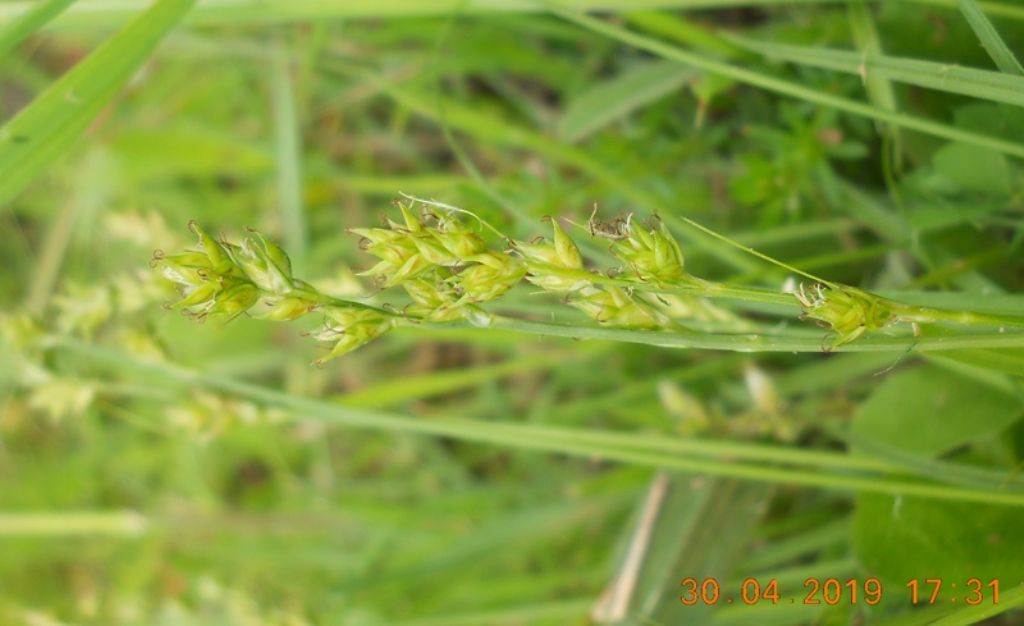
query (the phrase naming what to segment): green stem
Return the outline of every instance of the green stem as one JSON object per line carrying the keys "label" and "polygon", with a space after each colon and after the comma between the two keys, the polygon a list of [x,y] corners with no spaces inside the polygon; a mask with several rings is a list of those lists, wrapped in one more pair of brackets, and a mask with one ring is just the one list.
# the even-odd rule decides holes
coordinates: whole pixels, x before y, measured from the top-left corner
{"label": "green stem", "polygon": [[[425,321],[421,318],[403,315],[375,306],[337,298],[308,290],[301,290],[302,297],[330,306],[367,308],[414,324],[419,328],[459,328],[498,329],[525,334],[580,339],[592,339],[642,344],[668,348],[681,348],[751,352],[824,352],[823,339],[791,334],[764,334],[742,333],[737,334],[639,330],[586,326],[573,326],[554,323],[525,320],[492,315],[486,328],[465,323],[441,323]],[[906,352],[910,351],[931,352],[985,348],[1024,348],[1024,333],[965,333],[931,337],[868,337],[834,348],[838,352]],[[948,321],[968,319],[963,312],[955,312]],[[904,305],[906,311],[919,310],[937,312],[926,308]],[[977,319],[995,319],[1001,316],[977,314]],[[725,290],[747,291],[741,288],[732,288],[722,285]]]}
{"label": "green stem", "polygon": [[[1017,506],[1024,506],[1024,494],[997,489],[964,488],[905,478],[867,473],[852,473],[853,467],[875,466],[875,462],[851,457],[826,459],[828,453],[779,449],[766,446],[754,454],[746,444],[721,442],[726,448],[706,448],[701,453],[687,456],[679,449],[661,450],[669,446],[704,446],[695,440],[675,440],[672,444],[655,442],[630,434],[541,427],[507,423],[503,424],[464,418],[419,418],[330,404],[287,394],[242,381],[197,371],[166,363],[140,361],[130,356],[66,337],[49,337],[47,343],[132,372],[234,394],[264,405],[286,409],[305,419],[354,427],[448,437],[523,449],[565,454],[587,458],[600,458],[643,466],[660,467],[699,474],[739,478],[759,482],[780,483],[849,491],[857,491]],[[794,468],[715,458],[725,452],[808,464],[812,467]],[[824,462],[831,466],[831,471],[817,465]]]}
{"label": "green stem", "polygon": [[[824,352],[823,340],[807,336],[758,334],[728,334],[617,329],[586,326],[574,326],[506,318],[495,316],[489,328],[534,335],[554,336],[576,339],[590,339],[642,344],[668,348],[682,348],[747,352]],[[891,352],[896,353],[913,351],[932,352],[984,348],[1024,348],[1024,333],[966,333],[929,337],[868,337],[834,348],[835,352]]]}
{"label": "green stem", "polygon": [[903,321],[930,323],[943,322],[949,322],[963,325],[988,327],[995,326],[1000,327],[1005,326],[1024,327],[1024,317],[1008,315],[989,314],[966,311],[955,311],[916,306],[889,300],[885,300],[892,311]]}

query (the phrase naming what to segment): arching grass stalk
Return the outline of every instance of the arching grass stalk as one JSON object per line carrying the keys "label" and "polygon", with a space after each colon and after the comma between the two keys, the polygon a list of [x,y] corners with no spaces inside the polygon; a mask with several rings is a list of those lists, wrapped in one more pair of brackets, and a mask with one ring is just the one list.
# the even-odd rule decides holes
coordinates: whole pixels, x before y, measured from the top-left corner
{"label": "arching grass stalk", "polygon": [[983,488],[948,485],[888,471],[893,465],[875,458],[760,444],[692,439],[672,439],[610,431],[501,423],[465,418],[419,418],[328,403],[284,393],[247,382],[166,363],[141,361],[134,357],[65,337],[51,338],[51,345],[119,368],[138,376],[157,377],[160,381],[199,386],[233,394],[262,405],[284,409],[300,419],[363,428],[446,437],[512,447],[665,468],[697,474],[732,477],[761,482],[772,482],[845,491],[858,491],[1024,507],[1024,495],[1017,486],[1000,482]]}
{"label": "arching grass stalk", "polygon": [[[325,316],[325,325],[312,336],[333,346],[320,363],[356,349],[399,325],[465,322],[477,327],[547,335],[607,339],[663,346],[752,351],[815,351],[845,347],[857,350],[942,350],[965,348],[1024,346],[1024,333],[1002,334],[1004,325],[1024,326],[1023,317],[924,308],[887,299],[854,287],[831,282],[782,263],[692,222],[693,226],[722,241],[812,281],[791,294],[735,287],[698,278],[686,271],[682,249],[660,220],[640,223],[628,215],[606,223],[591,218],[585,226],[593,237],[605,239],[619,267],[603,272],[587,267],[577,244],[553,219],[551,240],[518,241],[506,238],[505,250],[489,248],[476,225],[501,233],[467,211],[439,203],[406,197],[397,203],[402,221],[388,220],[385,228],[352,228],[365,250],[379,261],[362,275],[373,277],[382,288],[402,287],[412,303],[402,309],[333,298],[294,276],[287,253],[254,230],[238,245],[213,238],[193,222],[190,226],[198,239],[198,249],[168,256],[158,251],[153,258],[165,277],[179,286],[182,298],[171,306],[197,318],[216,316],[231,318],[247,313],[269,320],[292,320],[318,310]],[[665,294],[799,306],[804,316],[830,329],[827,343],[802,334],[730,334],[698,332],[679,324]],[[524,280],[582,312],[597,324],[569,326],[496,316],[483,309]],[[903,322],[918,324],[950,323],[999,329],[997,335],[947,334],[934,337],[863,337],[867,334]],[[477,224],[461,218],[469,214]]]}

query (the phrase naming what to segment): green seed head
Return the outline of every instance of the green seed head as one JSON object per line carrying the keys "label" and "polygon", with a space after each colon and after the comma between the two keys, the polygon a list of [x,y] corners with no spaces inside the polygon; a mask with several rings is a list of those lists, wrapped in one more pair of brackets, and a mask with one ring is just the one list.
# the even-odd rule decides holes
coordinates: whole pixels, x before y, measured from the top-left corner
{"label": "green seed head", "polygon": [[385,288],[394,286],[416,277],[431,268],[432,262],[421,253],[421,245],[417,245],[417,238],[409,232],[374,228],[376,229],[353,229],[349,231],[363,238],[361,246],[368,253],[381,260],[375,266],[358,275],[372,277],[378,277]]}
{"label": "green seed head", "polygon": [[578,270],[583,268],[582,256],[577,246],[572,240],[560,227],[556,220],[551,220],[553,228],[553,242],[530,243],[518,241],[513,242],[514,249],[529,263],[545,265],[565,269]]}
{"label": "green seed head", "polygon": [[189,225],[190,230],[197,236],[199,244],[208,259],[210,269],[217,274],[226,274],[231,272],[234,267],[234,263],[230,256],[226,247],[204,231],[196,222],[192,221]]}
{"label": "green seed head", "polygon": [[837,347],[851,342],[860,337],[865,331],[882,329],[897,318],[883,299],[853,287],[845,286],[826,286],[819,283],[806,290],[802,284],[794,295],[799,302],[806,318],[816,320],[832,329],[837,336],[831,347]]}
{"label": "green seed head", "polygon": [[206,313],[208,315],[234,317],[248,311],[258,300],[260,295],[255,286],[247,282],[238,282],[216,294]]}
{"label": "green seed head", "polygon": [[513,248],[526,260],[528,271],[527,280],[547,291],[558,292],[569,292],[581,289],[589,285],[590,281],[580,276],[584,271],[582,256],[576,244],[560,227],[556,220],[552,220],[553,232],[552,242],[531,243],[518,241],[512,241]]}
{"label": "green seed head", "polygon": [[453,286],[435,272],[423,278],[414,279],[404,282],[402,286],[413,300],[413,304],[408,307],[405,312],[410,315],[423,318],[432,321],[450,321],[460,319],[463,315],[458,301],[459,297]]}
{"label": "green seed head", "polygon": [[633,297],[625,290],[615,287],[601,288],[589,288],[582,291],[579,298],[569,301],[572,305],[581,310],[600,323],[621,328],[648,329],[662,328],[668,324],[668,320],[649,306]]}
{"label": "green seed head", "polygon": [[656,227],[646,228],[628,220],[625,229],[627,234],[626,238],[616,241],[611,248],[612,253],[632,270],[640,280],[657,284],[670,284],[678,281],[685,275],[683,254],[679,245],[663,223],[658,223]]}
{"label": "green seed head", "polygon": [[527,269],[525,264],[509,255],[496,252],[486,252],[472,257],[473,264],[451,278],[458,292],[462,294],[462,302],[481,303],[490,301],[502,295],[525,277]]}
{"label": "green seed head", "polygon": [[413,233],[424,231],[425,226],[412,210],[412,205],[407,202],[401,201],[397,203],[403,219],[404,225],[388,220],[389,225],[392,229],[399,230],[403,229]]}
{"label": "green seed head", "polygon": [[268,309],[257,317],[264,319],[275,321],[288,321],[296,319],[306,314],[311,312],[317,308],[316,304],[300,297],[290,296],[278,299],[267,300]]}
{"label": "green seed head", "polygon": [[457,259],[464,259],[483,252],[487,249],[484,241],[479,235],[468,228],[464,223],[453,216],[440,216],[437,228],[434,232],[438,241],[447,251],[450,255]]}
{"label": "green seed head", "polygon": [[394,326],[394,317],[373,309],[331,306],[324,310],[329,321],[323,329],[314,335],[317,340],[335,343],[329,353],[315,362],[319,365],[352,351],[362,346],[385,333]]}
{"label": "green seed head", "polygon": [[287,255],[276,245],[264,238],[261,234],[255,232],[250,236],[245,238],[241,246],[230,248],[235,263],[248,279],[261,291],[274,295],[284,295],[292,290],[291,265]]}

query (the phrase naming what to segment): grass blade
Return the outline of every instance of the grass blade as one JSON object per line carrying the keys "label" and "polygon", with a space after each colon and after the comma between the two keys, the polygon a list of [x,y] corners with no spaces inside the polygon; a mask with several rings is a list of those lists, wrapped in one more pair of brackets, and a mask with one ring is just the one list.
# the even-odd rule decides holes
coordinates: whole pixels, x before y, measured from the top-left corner
{"label": "grass blade", "polygon": [[301,131],[296,103],[294,78],[289,63],[288,52],[282,40],[277,40],[273,49],[270,77],[271,105],[274,123],[274,141],[277,176],[277,195],[286,243],[293,252],[292,261],[296,268],[303,268],[308,246],[308,223],[303,198],[303,177],[301,163]]}
{"label": "grass blade", "polygon": [[813,47],[787,45],[758,41],[738,36],[730,36],[729,40],[740,46],[769,58],[864,76],[870,81],[874,79],[884,79],[961,95],[1016,105],[1024,107],[1024,78],[991,71],[949,65],[928,61],[871,54],[863,55],[850,51]]}
{"label": "grass blade", "polygon": [[638,65],[605,82],[596,84],[573,100],[569,105],[558,125],[558,135],[570,143],[579,142],[610,123],[645,105],[678,89],[697,74],[694,70],[668,61],[658,61]]}
{"label": "grass blade", "polygon": [[[97,365],[102,362],[122,370],[160,380],[162,385],[175,382],[231,393],[266,406],[287,410],[300,419],[353,427],[460,439],[507,447],[613,461],[641,466],[662,468],[701,475],[728,477],[757,482],[789,484],[843,491],[863,492],[1024,507],[1024,495],[1003,490],[996,485],[986,490],[956,487],[897,476],[835,470],[824,471],[816,467],[783,467],[762,463],[713,458],[661,451],[663,444],[651,443],[648,438],[626,433],[600,432],[584,429],[561,429],[460,418],[421,418],[341,406],[284,393],[243,381],[163,363],[141,361],[128,355],[71,339],[53,337],[54,344],[87,358]],[[789,449],[790,454],[801,454],[797,449]],[[676,441],[660,437],[658,441]]]}
{"label": "grass blade", "polygon": [[0,60],[7,56],[10,51],[23,40],[41,28],[71,5],[74,0],[46,0],[29,9],[12,20],[0,30]]}
{"label": "grass blade", "polygon": [[931,623],[931,626],[969,626],[973,624],[977,624],[983,620],[1015,609],[1024,605],[1024,584],[1019,584],[1013,588],[1001,594],[999,604],[983,604],[959,609],[954,613]]}
{"label": "grass blade", "polygon": [[1024,69],[988,19],[974,0],[959,0],[958,5],[961,12],[1000,71],[1009,74],[1024,76]]}
{"label": "grass blade", "polygon": [[[861,54],[867,57],[881,56],[883,51],[881,42],[871,10],[865,0],[856,0],[848,5],[848,16],[854,41]],[[880,127],[885,144],[883,148],[883,167],[890,189],[895,189],[894,181],[895,177],[894,171],[901,170],[901,144],[900,129],[892,124]],[[892,82],[883,77],[873,73],[862,76],[870,102],[880,108],[889,111],[898,111],[897,99]]]}
{"label": "grass blade", "polygon": [[5,174],[0,180],[0,206],[7,204],[41,172],[67,150],[131,77],[160,41],[190,9],[195,0],[161,0],[124,29],[95,50],[90,56],[60,78],[0,129],[0,170]]}
{"label": "grass blade", "polygon": [[957,141],[997,151],[1009,155],[1024,158],[1024,145],[990,136],[962,130],[953,126],[907,114],[881,109],[875,106],[830,94],[795,83],[779,79],[766,74],[702,56],[614,25],[605,21],[555,7],[549,7],[552,12],[591,31],[602,34],[623,43],[684,64],[771,91],[813,103],[953,141]]}

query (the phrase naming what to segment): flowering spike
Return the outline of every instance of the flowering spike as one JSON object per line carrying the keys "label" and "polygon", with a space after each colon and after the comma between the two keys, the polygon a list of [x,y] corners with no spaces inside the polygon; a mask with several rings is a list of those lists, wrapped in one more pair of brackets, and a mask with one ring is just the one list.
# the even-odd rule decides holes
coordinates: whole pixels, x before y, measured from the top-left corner
{"label": "flowering spike", "polygon": [[236,265],[248,279],[262,291],[278,295],[286,294],[292,290],[290,262],[280,249],[274,246],[279,252],[275,252],[268,248],[266,239],[257,233],[245,238],[241,246],[231,248]]}
{"label": "flowering spike", "polygon": [[392,328],[395,321],[394,317],[377,310],[352,307],[331,306],[325,309],[325,314],[333,324],[329,324],[314,336],[320,341],[334,342],[334,346],[328,354],[317,360],[316,364],[320,365],[354,350],[382,335]]}
{"label": "flowering spike", "polygon": [[624,227],[625,237],[615,242],[611,248],[612,253],[632,270],[641,281],[662,285],[675,283],[684,278],[684,258],[680,246],[664,224],[659,222],[655,227],[645,228],[630,219]]}
{"label": "flowering spike", "polygon": [[227,273],[234,265],[227,251],[221,244],[208,234],[194,221],[189,223],[190,230],[197,236],[199,243],[209,262],[209,267],[219,274]]}
{"label": "flowering spike", "polygon": [[897,317],[885,299],[875,296],[857,288],[842,285],[827,286],[817,283],[807,291],[801,283],[799,290],[793,294],[799,302],[806,318],[817,320],[832,329],[836,334],[836,340],[828,347],[831,349],[847,344],[857,339],[867,331],[881,329],[896,321]]}
{"label": "flowering spike", "polygon": [[550,244],[546,242],[532,243],[517,241],[512,242],[513,247],[527,262],[528,271],[527,280],[547,291],[558,292],[570,292],[582,289],[591,283],[580,275],[584,273],[582,256],[576,244],[561,228],[556,220],[552,220],[553,240]]}

